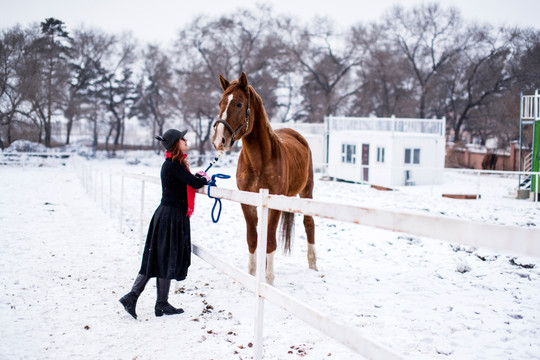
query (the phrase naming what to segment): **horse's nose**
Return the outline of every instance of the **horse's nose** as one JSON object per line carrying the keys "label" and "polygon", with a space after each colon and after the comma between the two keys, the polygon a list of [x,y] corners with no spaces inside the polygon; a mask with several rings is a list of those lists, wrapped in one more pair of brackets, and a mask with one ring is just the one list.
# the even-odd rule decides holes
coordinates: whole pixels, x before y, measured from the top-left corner
{"label": "horse's nose", "polygon": [[223,150],[224,145],[225,141],[224,137],[221,137],[221,140],[218,138],[215,139],[213,143],[215,149],[219,151],[219,150]]}
{"label": "horse's nose", "polygon": [[221,123],[216,123],[215,127],[215,131],[213,141],[214,148],[219,151],[219,150],[223,150],[224,145],[225,141],[224,132],[224,125]]}

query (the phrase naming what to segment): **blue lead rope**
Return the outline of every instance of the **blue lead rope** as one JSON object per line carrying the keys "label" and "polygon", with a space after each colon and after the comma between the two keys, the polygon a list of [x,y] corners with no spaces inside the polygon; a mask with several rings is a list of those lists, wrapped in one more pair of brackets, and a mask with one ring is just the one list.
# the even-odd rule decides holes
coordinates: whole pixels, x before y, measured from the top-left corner
{"label": "blue lead rope", "polygon": [[209,172],[208,171],[219,159],[223,154],[223,151],[221,151],[218,156],[213,159],[209,165],[205,170],[205,172]]}
{"label": "blue lead rope", "polygon": [[[217,186],[216,183],[216,178],[225,179],[227,179],[231,177],[229,175],[221,174],[218,174],[220,173],[212,175],[210,182],[206,185],[208,185],[208,188],[207,193],[209,198],[213,198],[215,201],[212,210],[211,215],[213,223],[217,223],[219,220],[222,208],[221,199],[211,196],[211,194],[210,190],[211,186]],[[219,208],[218,213],[216,218],[214,215],[216,207],[219,203]]]}

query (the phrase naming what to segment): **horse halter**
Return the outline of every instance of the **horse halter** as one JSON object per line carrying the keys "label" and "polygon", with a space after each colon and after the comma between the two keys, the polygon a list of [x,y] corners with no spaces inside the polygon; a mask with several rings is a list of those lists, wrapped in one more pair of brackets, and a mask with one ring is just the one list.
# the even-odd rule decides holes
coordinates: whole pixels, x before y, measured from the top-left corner
{"label": "horse halter", "polygon": [[234,143],[237,135],[243,128],[244,130],[244,135],[247,130],[247,127],[249,123],[250,113],[251,115],[250,104],[250,95],[249,88],[247,89],[248,97],[245,121],[235,130],[233,130],[233,129],[228,122],[223,120],[219,119],[214,123],[214,127],[218,126],[217,125],[217,124],[222,123],[227,130],[232,134],[231,143],[231,147]]}

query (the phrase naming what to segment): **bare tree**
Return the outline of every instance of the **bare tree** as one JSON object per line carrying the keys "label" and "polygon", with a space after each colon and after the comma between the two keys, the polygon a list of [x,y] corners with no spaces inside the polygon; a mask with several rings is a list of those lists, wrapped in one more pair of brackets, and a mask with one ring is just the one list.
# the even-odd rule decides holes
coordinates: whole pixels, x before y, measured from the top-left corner
{"label": "bare tree", "polygon": [[177,58],[176,63],[176,109],[177,113],[188,129],[196,135],[196,146],[201,154],[204,154],[210,135],[213,122],[217,112],[217,102],[219,98],[219,83],[218,78],[220,73],[231,67],[229,63],[231,61],[224,45],[215,32],[219,32],[216,26],[222,28],[231,24],[223,19],[217,23],[213,20],[198,18],[182,31],[175,46],[174,52]]}
{"label": "bare tree", "polygon": [[495,135],[492,130],[494,118],[486,119],[486,115],[492,113],[487,108],[500,99],[504,93],[510,89],[515,78],[510,68],[513,44],[516,32],[503,29],[495,31],[489,27],[473,27],[469,29],[471,42],[469,47],[455,57],[445,74],[443,83],[446,91],[447,106],[445,110],[448,122],[452,127],[455,141],[459,141],[463,127],[481,137],[484,143],[487,138]]}
{"label": "bare tree", "polygon": [[365,48],[354,40],[354,32],[342,36],[335,29],[332,23],[327,18],[317,18],[309,27],[297,27],[290,19],[279,23],[280,31],[284,34],[288,34],[285,41],[286,53],[290,62],[296,66],[295,70],[302,78],[302,84],[300,91],[302,98],[301,111],[294,116],[294,120],[300,120],[310,122],[322,122],[325,116],[345,112],[346,101],[363,86],[362,79],[354,78],[354,69],[360,66],[366,54]]}
{"label": "bare tree", "polygon": [[[177,100],[173,93],[177,90],[173,86],[173,68],[169,57],[157,46],[153,45],[149,45],[143,53],[144,66],[142,75],[136,89],[136,98],[129,116],[137,116],[142,124],[150,125],[152,134],[163,134],[166,121],[174,116],[174,102]],[[153,147],[157,146],[153,139]]]}
{"label": "bare tree", "polygon": [[495,100],[480,106],[472,112],[470,120],[467,122],[468,128],[472,135],[480,139],[481,145],[486,145],[488,140],[493,139],[497,139],[497,149],[503,149],[507,148],[512,140],[516,140],[519,136],[519,119],[517,115],[519,112],[519,95],[514,91],[508,91]]}
{"label": "bare tree", "polygon": [[220,74],[230,78],[236,78],[242,72],[248,73],[253,84],[263,99],[270,117],[277,106],[274,86],[277,82],[271,70],[271,63],[268,59],[272,56],[272,42],[268,40],[271,16],[270,9],[263,6],[258,8],[257,15],[247,10],[237,9],[234,14],[222,16],[216,19],[205,17],[198,18],[181,32],[175,48],[178,82],[177,101],[178,113],[183,119],[187,127],[196,134],[198,150],[203,155],[209,145],[213,121],[217,112],[217,105],[221,91],[218,80]]}
{"label": "bare tree", "polygon": [[540,31],[531,29],[524,29],[521,33],[518,42],[518,52],[516,55],[516,61],[513,68],[513,71],[523,92],[532,94],[536,90],[540,89]]}
{"label": "bare tree", "polygon": [[113,145],[111,155],[115,157],[117,148],[123,145],[123,137],[125,125],[125,121],[128,117],[135,98],[134,89],[135,91],[134,76],[134,64],[136,60],[136,43],[129,34],[124,34],[124,36],[113,44],[111,55],[101,66],[100,71],[102,87],[99,94],[100,100],[107,110],[109,116],[109,128],[106,137],[106,150],[110,152],[109,145],[110,138],[114,136]]}
{"label": "bare tree", "polygon": [[413,7],[409,12],[400,6],[395,6],[385,19],[387,29],[397,49],[403,54],[409,65],[409,74],[416,84],[415,89],[417,104],[417,116],[424,118],[436,115],[428,112],[430,99],[437,99],[434,95],[438,76],[443,70],[446,65],[451,63],[463,51],[469,46],[469,33],[463,32],[460,14],[456,9],[443,10],[437,3]]}
{"label": "bare tree", "polygon": [[[479,80],[477,80],[474,92],[468,99],[472,101],[478,100],[468,113],[463,125],[468,130],[484,144],[489,139],[497,139],[497,148],[506,148],[512,140],[519,138],[519,117],[520,105],[519,101],[520,93],[531,94],[540,87],[540,32],[530,29],[522,29],[504,28],[496,31],[492,29],[484,29],[484,32],[490,34],[483,40],[488,42],[489,46],[479,46],[478,49],[484,49],[483,52],[491,55],[489,59],[483,59],[483,70],[477,71]],[[532,140],[532,127],[524,127],[523,132],[523,139],[525,144],[530,144]]]}
{"label": "bare tree", "polygon": [[416,115],[416,108],[410,100],[413,96],[412,81],[408,71],[408,63],[395,49],[384,28],[376,23],[366,28],[360,26],[353,28],[353,41],[357,42],[359,46],[364,47],[367,52],[366,58],[362,66],[356,69],[358,79],[364,79],[364,86],[354,94],[353,103],[347,114],[353,116],[363,116],[374,115],[380,117],[388,117],[394,115],[404,117],[412,117]]}

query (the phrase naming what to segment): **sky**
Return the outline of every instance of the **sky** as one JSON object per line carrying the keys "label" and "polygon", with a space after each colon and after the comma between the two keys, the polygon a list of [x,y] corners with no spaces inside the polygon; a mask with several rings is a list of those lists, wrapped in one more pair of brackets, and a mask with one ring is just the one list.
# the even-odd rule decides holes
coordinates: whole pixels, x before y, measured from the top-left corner
{"label": "sky", "polygon": [[[19,24],[23,26],[40,22],[49,17],[53,17],[64,21],[67,30],[81,26],[101,29],[110,33],[119,33],[130,30],[136,37],[145,42],[166,43],[174,39],[179,29],[188,24],[199,15],[218,16],[224,14],[231,14],[235,9],[242,8],[254,9],[254,1],[230,0],[200,0],[192,1],[170,0],[94,0],[90,1],[70,0],[0,0],[0,30]],[[274,14],[283,14],[292,15],[302,21],[308,21],[316,16],[328,16],[339,26],[349,26],[361,22],[376,21],[397,2],[408,8],[423,3],[418,0],[334,0],[330,1],[310,0],[268,0],[263,3],[271,6]],[[460,10],[464,19],[498,26],[503,24],[512,26],[540,28],[538,17],[540,10],[540,0],[445,0],[438,2],[446,6],[451,6]]]}

